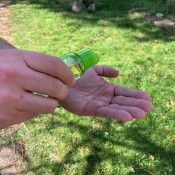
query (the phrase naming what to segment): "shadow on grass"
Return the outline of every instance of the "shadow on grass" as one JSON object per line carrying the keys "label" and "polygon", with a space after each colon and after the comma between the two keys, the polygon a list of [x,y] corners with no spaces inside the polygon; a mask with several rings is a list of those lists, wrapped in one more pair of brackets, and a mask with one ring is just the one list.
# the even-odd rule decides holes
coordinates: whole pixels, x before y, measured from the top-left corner
{"label": "shadow on grass", "polygon": [[[52,117],[46,126],[45,130],[38,130],[39,133],[48,131],[52,134],[57,127],[63,127],[68,129],[73,132],[77,132],[83,136],[81,139],[71,144],[71,148],[60,162],[49,163],[42,163],[38,166],[28,170],[36,174],[42,168],[51,168],[52,173],[56,175],[65,173],[66,169],[65,164],[70,166],[78,162],[74,159],[75,155],[79,153],[79,148],[83,147],[85,146],[89,148],[90,152],[85,158],[86,162],[82,175],[91,175],[96,173],[98,168],[103,168],[101,163],[104,159],[110,162],[113,167],[120,167],[120,159],[126,163],[126,167],[128,166],[133,168],[128,175],[134,174],[138,175],[165,174],[173,175],[175,172],[175,150],[166,148],[162,145],[158,145],[150,139],[149,134],[148,127],[144,126],[144,123],[142,126],[134,125],[125,128],[124,135],[121,140],[120,131],[116,132],[115,127],[119,126],[123,127],[125,124],[121,122],[116,122],[115,126],[110,125],[116,121],[112,120],[104,120],[100,121],[102,128],[100,129],[95,129],[88,126],[81,125],[81,122],[76,122],[69,121],[65,123],[61,121],[66,117],[61,115],[59,120]],[[135,151],[147,156],[149,161],[152,161],[148,158],[152,155],[160,162],[156,166],[156,170],[151,169],[148,165],[142,165],[142,160],[135,159],[137,158],[133,156],[131,157],[133,158],[124,156],[124,152],[117,153],[115,150],[111,149],[110,145],[117,146],[117,147]],[[106,136],[105,132],[109,132],[110,134]],[[134,142],[134,147],[132,144],[128,141]],[[102,170],[104,174],[106,170]],[[108,146],[104,146],[106,143]],[[151,172],[155,170],[157,172]]]}
{"label": "shadow on grass", "polygon": [[[138,0],[125,0],[121,1],[111,0],[105,1],[107,0],[97,0],[98,6],[98,11],[97,11],[93,13],[89,13],[86,11],[78,13],[71,12],[69,4],[72,0],[51,0],[53,1],[45,0],[20,0],[16,2],[19,3],[23,3],[35,5],[35,8],[41,9],[45,9],[51,11],[61,13],[66,18],[75,19],[79,21],[81,23],[79,27],[84,26],[82,25],[88,24],[92,26],[101,25],[104,27],[113,26],[119,28],[128,29],[132,29],[133,31],[133,39],[134,39],[139,42],[146,42],[152,40],[162,40],[167,42],[169,41],[173,41],[175,38],[175,31],[169,30],[165,30],[158,28],[155,27],[151,24],[146,23],[143,18],[143,16],[140,16],[134,17],[130,15],[130,11],[136,8],[145,8],[145,4],[147,1],[144,1],[144,3]],[[145,35],[141,37],[136,36],[136,34],[134,34],[134,31],[139,31]],[[155,1],[153,1],[152,7],[156,6],[155,5]],[[73,23],[69,25],[76,26],[76,25],[77,24]],[[153,8],[154,10],[155,12],[155,8]],[[159,6],[158,9],[156,10],[159,10]]]}

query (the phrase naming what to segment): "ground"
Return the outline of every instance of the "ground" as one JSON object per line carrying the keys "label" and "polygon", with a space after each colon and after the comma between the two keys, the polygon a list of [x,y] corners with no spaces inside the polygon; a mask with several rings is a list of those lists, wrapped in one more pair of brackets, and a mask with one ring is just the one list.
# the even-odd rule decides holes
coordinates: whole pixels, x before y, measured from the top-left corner
{"label": "ground", "polygon": [[[97,52],[101,57],[100,63],[115,67],[120,70],[121,74],[118,79],[109,81],[124,86],[141,89],[151,94],[155,108],[144,120],[122,123],[112,120],[103,120],[85,117],[79,117],[69,113],[60,108],[53,114],[38,117],[20,125],[16,131],[15,127],[4,130],[0,133],[0,147],[1,153],[0,157],[4,157],[1,166],[7,166],[11,165],[8,170],[16,174],[21,174],[27,172],[27,174],[70,175],[78,174],[85,175],[109,175],[113,174],[122,175],[175,175],[175,153],[174,149],[175,141],[174,129],[175,123],[174,117],[175,109],[175,100],[174,93],[175,81],[174,56],[175,50],[174,39],[174,35],[169,31],[154,27],[151,23],[145,22],[143,12],[137,12],[135,8],[140,7],[136,0],[112,1],[114,5],[104,0],[99,0],[101,3],[97,12],[93,13],[84,12],[80,13],[72,13],[66,5],[67,0],[54,1],[44,0],[21,0],[10,8],[14,17],[12,21],[4,20],[4,11],[0,25],[5,24],[6,26],[0,34],[20,48],[34,50],[56,56],[61,56],[70,51],[79,51],[84,48],[91,48]],[[154,4],[149,6],[152,7],[145,10],[154,15],[162,10]],[[13,37],[11,38],[12,29],[9,24],[13,22]],[[7,169],[3,168],[3,174],[7,175]],[[142,2],[148,3],[148,0],[143,0]],[[25,172],[18,173],[16,172],[26,170]],[[27,167],[24,161],[28,162]],[[6,11],[6,7],[1,9]],[[134,1],[136,5],[132,4]]]}
{"label": "ground", "polygon": [[10,35],[11,29],[11,27],[9,23],[10,19],[10,11],[8,7],[9,7],[10,1],[0,1],[0,32],[3,37],[10,42],[12,42],[12,39]]}

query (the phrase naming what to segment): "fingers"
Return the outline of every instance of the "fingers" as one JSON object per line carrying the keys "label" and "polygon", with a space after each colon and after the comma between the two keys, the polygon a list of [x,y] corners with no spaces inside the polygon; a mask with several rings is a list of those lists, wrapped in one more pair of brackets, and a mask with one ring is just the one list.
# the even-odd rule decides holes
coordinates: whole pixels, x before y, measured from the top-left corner
{"label": "fingers", "polygon": [[116,104],[126,106],[130,106],[137,107],[147,112],[151,111],[153,109],[153,105],[148,101],[143,99],[139,99],[128,97],[120,96],[116,96],[118,97],[114,97],[112,100],[112,104]]}
{"label": "fingers", "polygon": [[126,111],[131,114],[133,118],[139,118],[137,119],[145,117],[146,112],[143,110],[137,107],[124,106],[116,104],[112,104],[108,106],[109,108],[117,110],[121,110]]}
{"label": "fingers", "polygon": [[130,121],[134,118],[133,117],[130,113],[126,111],[113,109],[106,107],[100,107],[102,108],[98,108],[96,114],[96,116],[100,117],[107,118],[117,119],[121,121]]}
{"label": "fingers", "polygon": [[50,113],[54,111],[58,104],[57,100],[56,100],[52,98],[41,96],[38,95],[25,92],[24,93],[20,95],[20,99],[18,103],[15,104],[16,109],[28,112],[43,114],[45,114]]}
{"label": "fingers", "polygon": [[28,76],[23,80],[21,80],[21,86],[26,90],[32,92],[37,92],[39,93],[48,95],[55,98],[59,100],[63,100],[67,95],[68,93],[68,89],[62,82],[55,78],[39,72],[36,72],[32,70],[30,70],[26,76]]}
{"label": "fingers", "polygon": [[116,77],[119,75],[119,71],[111,67],[107,66],[95,66],[91,68],[92,69],[88,71],[91,71],[93,69],[96,73],[98,76],[109,77],[109,78]]}
{"label": "fingers", "polygon": [[16,120],[16,123],[20,123],[27,120],[35,117],[39,115],[38,113],[29,112],[23,111],[16,111],[18,112],[18,116]]}
{"label": "fingers", "polygon": [[[138,90],[124,87],[120,86],[115,86],[115,94],[113,95],[118,96],[118,95],[125,96],[141,99],[150,100],[150,95],[146,93],[143,91]],[[93,69],[98,76],[111,77],[111,78],[113,77],[117,77],[119,75],[119,71],[118,71],[111,67],[107,66],[95,66],[93,67],[87,71],[87,73],[91,72]]]}
{"label": "fingers", "polygon": [[96,116],[100,117],[109,118],[117,119],[121,121],[130,121],[134,118],[140,119],[141,118],[145,117],[146,112],[142,109],[138,107],[126,106],[124,106],[116,104],[112,104],[107,107],[101,107],[97,109]]}
{"label": "fingers", "polygon": [[38,114],[30,112],[23,111],[17,110],[9,110],[7,111],[3,111],[0,115],[0,121],[1,119],[0,125],[0,129],[2,129],[11,125],[20,123],[27,120],[37,116]]}
{"label": "fingers", "polygon": [[24,60],[28,67],[36,71],[47,74],[56,78],[62,81],[64,84],[69,85],[74,81],[74,76],[72,72],[70,71],[69,67],[68,67],[59,59],[55,57],[39,53],[35,52],[27,51],[22,51],[22,56]]}
{"label": "fingers", "polygon": [[115,90],[114,92],[115,94],[113,95],[118,96],[122,96],[131,97],[135,98],[140,99],[150,100],[150,96],[146,93],[142,91],[134,89],[124,87],[120,86],[115,86]]}
{"label": "fingers", "polygon": [[[18,114],[14,116],[11,116],[11,120],[7,123],[11,122],[11,124],[17,124],[25,121],[35,117],[39,115],[38,114],[30,112],[20,111],[15,112]],[[15,121],[14,119],[15,117]]]}

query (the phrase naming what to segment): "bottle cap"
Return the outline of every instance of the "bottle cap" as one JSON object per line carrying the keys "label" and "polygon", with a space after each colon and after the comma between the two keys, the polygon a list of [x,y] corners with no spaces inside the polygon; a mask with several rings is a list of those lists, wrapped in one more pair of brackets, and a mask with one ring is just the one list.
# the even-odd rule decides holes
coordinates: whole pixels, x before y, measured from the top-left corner
{"label": "bottle cap", "polygon": [[99,59],[98,55],[90,49],[87,49],[77,54],[80,58],[81,57],[82,60],[84,64],[85,68],[85,70],[86,70],[91,67],[98,63]]}

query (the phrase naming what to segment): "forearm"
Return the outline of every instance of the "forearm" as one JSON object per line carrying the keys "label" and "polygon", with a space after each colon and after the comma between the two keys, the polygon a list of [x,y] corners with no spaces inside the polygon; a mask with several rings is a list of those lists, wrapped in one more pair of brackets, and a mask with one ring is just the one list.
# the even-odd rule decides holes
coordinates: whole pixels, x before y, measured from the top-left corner
{"label": "forearm", "polygon": [[15,47],[4,39],[0,37],[0,50],[7,49],[15,49]]}

